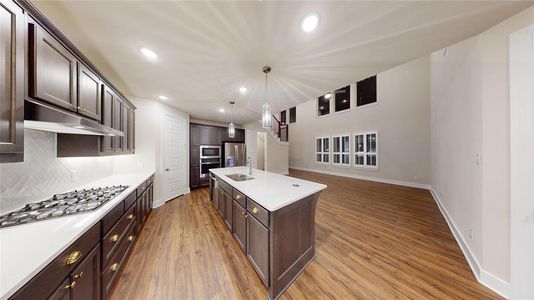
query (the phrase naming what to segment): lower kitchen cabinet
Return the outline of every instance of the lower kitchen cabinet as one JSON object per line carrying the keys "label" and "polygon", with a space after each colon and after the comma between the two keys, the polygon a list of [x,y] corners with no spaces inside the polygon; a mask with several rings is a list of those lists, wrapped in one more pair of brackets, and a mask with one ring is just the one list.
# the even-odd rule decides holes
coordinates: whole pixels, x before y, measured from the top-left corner
{"label": "lower kitchen cabinet", "polygon": [[269,230],[264,226],[253,216],[249,215],[247,218],[247,248],[247,257],[256,271],[265,286],[268,287],[269,283]]}
{"label": "lower kitchen cabinet", "polygon": [[[145,221],[153,206],[153,175],[136,190],[119,203],[112,209],[98,222],[73,243],[62,253],[12,296],[8,299],[19,299],[90,300],[108,299],[136,240],[136,234],[144,223],[137,223],[136,212],[141,212],[141,220]],[[140,210],[141,202],[144,208]]]}
{"label": "lower kitchen cabinet", "polygon": [[248,215],[247,217],[246,211],[238,202],[234,200],[233,203],[233,225],[232,229],[233,235],[238,243],[238,244],[243,251],[246,252],[247,233],[246,228],[247,230],[247,221]]}
{"label": "lower kitchen cabinet", "polygon": [[224,190],[223,189],[219,189],[218,203],[218,206],[216,207],[219,213],[224,220],[225,217],[226,203],[226,199]]}
{"label": "lower kitchen cabinet", "polygon": [[225,215],[224,220],[227,227],[231,230],[232,230],[232,226],[233,220],[232,221],[233,211],[233,201],[232,196],[227,193],[225,193]]}

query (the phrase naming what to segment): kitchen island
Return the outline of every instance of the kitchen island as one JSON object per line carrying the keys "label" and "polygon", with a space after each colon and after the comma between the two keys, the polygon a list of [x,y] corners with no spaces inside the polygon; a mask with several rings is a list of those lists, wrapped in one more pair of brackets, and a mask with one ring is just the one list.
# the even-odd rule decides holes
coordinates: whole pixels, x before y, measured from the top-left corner
{"label": "kitchen island", "polygon": [[210,169],[210,198],[214,206],[264,284],[268,290],[270,299],[276,299],[280,296],[315,257],[315,213],[317,201],[322,190],[326,189],[326,185],[254,169],[249,174],[249,168],[243,167]]}

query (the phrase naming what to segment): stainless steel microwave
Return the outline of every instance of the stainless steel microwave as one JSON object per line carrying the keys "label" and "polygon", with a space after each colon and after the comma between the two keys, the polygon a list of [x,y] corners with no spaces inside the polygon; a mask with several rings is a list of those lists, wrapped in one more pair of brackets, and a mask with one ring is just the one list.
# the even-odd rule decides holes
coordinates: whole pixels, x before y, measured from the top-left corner
{"label": "stainless steel microwave", "polygon": [[200,158],[220,158],[221,156],[221,147],[219,146],[213,146],[204,145],[200,146]]}

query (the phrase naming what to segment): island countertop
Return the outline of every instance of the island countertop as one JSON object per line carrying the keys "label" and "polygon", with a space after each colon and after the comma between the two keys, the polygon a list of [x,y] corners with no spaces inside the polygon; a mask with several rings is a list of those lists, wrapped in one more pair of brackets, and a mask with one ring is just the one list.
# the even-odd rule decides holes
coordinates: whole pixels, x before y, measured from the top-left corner
{"label": "island countertop", "polygon": [[[321,191],[327,188],[326,185],[269,172],[256,169],[252,169],[252,175],[249,175],[249,167],[231,167],[229,168],[224,168],[210,169],[211,174],[212,173],[259,204],[269,211],[275,211],[294,202]],[[240,181],[235,181],[225,175],[235,174],[236,173],[245,174],[254,178],[250,180]]]}

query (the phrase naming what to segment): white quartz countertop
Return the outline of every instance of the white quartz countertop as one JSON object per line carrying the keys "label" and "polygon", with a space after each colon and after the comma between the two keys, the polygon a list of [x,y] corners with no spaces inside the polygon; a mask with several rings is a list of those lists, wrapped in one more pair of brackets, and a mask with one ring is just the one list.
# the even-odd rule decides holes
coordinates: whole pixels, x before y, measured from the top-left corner
{"label": "white quartz countertop", "polygon": [[128,185],[129,187],[113,199],[94,211],[21,225],[0,229],[0,299],[7,299],[39,272],[118,204],[134,191],[155,172],[144,172],[142,173],[116,175],[107,177],[79,187],[78,189],[117,185]]}
{"label": "white quartz countertop", "polygon": [[[274,211],[327,188],[326,185],[274,173],[253,169],[252,175],[249,175],[249,167],[232,167],[230,168],[224,168],[210,169],[211,172],[250,198],[269,211]],[[236,173],[244,174],[255,178],[251,180],[239,181],[235,181],[225,175],[235,174]]]}

